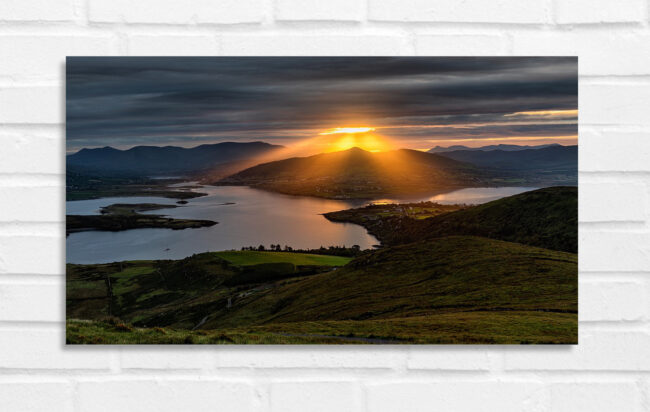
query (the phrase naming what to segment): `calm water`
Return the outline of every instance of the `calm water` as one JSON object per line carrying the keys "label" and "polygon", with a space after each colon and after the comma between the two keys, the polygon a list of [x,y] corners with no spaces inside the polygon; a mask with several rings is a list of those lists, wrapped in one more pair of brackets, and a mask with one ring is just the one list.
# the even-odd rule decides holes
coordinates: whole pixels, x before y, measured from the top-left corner
{"label": "calm water", "polygon": [[[118,232],[104,232],[94,231],[73,233],[66,240],[67,263],[99,263],[139,259],[178,259],[200,252],[234,249],[239,249],[243,246],[279,244],[300,248],[317,248],[321,246],[340,245],[352,246],[357,243],[362,249],[370,248],[379,242],[358,225],[331,222],[323,217],[323,213],[361,206],[368,202],[332,200],[282,195],[244,187],[225,186],[221,187],[205,186],[199,190],[210,195],[189,200],[188,204],[180,207],[146,212],[180,218],[210,219],[220,223],[212,227],[180,230],[158,229],[137,229]],[[482,203],[534,189],[521,187],[505,187],[501,188],[480,188],[464,189],[431,197],[407,200],[412,201],[430,200],[442,203]],[[67,214],[98,214],[101,207],[116,203],[148,203],[175,204],[175,200],[155,197],[122,197],[66,202]],[[408,199],[382,199],[386,201],[403,201]]]}

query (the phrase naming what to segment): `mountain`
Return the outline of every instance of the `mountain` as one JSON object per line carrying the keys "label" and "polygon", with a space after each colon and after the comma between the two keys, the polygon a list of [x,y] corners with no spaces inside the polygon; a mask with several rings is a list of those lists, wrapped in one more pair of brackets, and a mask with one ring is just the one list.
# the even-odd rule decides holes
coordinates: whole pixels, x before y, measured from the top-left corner
{"label": "mountain", "polygon": [[430,153],[441,153],[461,150],[478,151],[489,151],[493,150],[512,151],[517,151],[531,149],[540,149],[553,146],[559,146],[559,144],[528,145],[519,145],[500,144],[496,145],[491,145],[473,148],[461,145],[454,145],[446,147],[437,146],[433,148],[428,151]]}
{"label": "mountain", "polygon": [[[519,194],[480,205],[422,220],[405,219],[392,225],[392,229],[387,231],[385,241],[389,244],[402,244],[453,235],[463,235],[480,236],[573,253],[577,253],[578,243],[578,187],[550,187]],[[387,222],[384,226],[391,226]]]}
{"label": "mountain", "polygon": [[66,161],[69,168],[87,171],[104,172],[118,172],[122,174],[154,175],[161,174],[178,174],[209,170],[214,167],[220,165],[232,164],[240,161],[244,161],[271,154],[282,147],[262,142],[240,143],[227,142],[215,144],[206,144],[191,148],[186,148],[171,146],[160,147],[156,146],[137,146],[127,150],[120,150],[110,147],[91,149],[84,148],[72,155],[68,155]]}
{"label": "mountain", "polygon": [[488,151],[474,150],[459,150],[441,153],[440,155],[452,159],[473,164],[480,167],[513,170],[540,170],[545,172],[554,171],[565,171],[577,174],[578,150],[578,145],[570,146],[553,145],[548,147],[536,149],[528,149],[515,151],[493,150]]}
{"label": "mountain", "polygon": [[220,185],[246,185],[296,195],[307,195],[330,198],[369,198],[393,194],[414,194],[443,188],[477,186],[486,183],[487,174],[474,166],[445,157],[413,150],[403,149],[384,152],[370,152],[357,148],[344,151],[325,153],[307,157],[297,157],[261,164],[241,171],[219,181]]}

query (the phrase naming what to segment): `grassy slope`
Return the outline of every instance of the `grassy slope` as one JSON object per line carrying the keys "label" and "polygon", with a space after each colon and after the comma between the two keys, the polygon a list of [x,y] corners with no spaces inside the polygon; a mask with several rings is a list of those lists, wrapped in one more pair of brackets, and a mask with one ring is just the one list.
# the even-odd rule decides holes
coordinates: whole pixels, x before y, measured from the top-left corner
{"label": "grassy slope", "polygon": [[221,251],[214,254],[228,261],[233,264],[243,266],[266,263],[288,262],[297,265],[315,265],[338,266],[342,266],[349,262],[352,258],[335,256],[310,254],[283,252],[247,251]]}
{"label": "grassy slope", "polygon": [[[105,343],[154,342],[179,334],[199,343],[318,343],[344,340],[348,343],[365,343],[363,339],[384,339],[391,342],[446,343],[576,343],[577,337],[577,255],[494,240],[472,237],[449,237],[430,241],[384,249],[358,258],[339,270],[263,284],[231,288],[223,287],[222,280],[233,274],[231,266],[212,254],[199,255],[200,261],[173,262],[161,272],[156,272],[151,262],[140,262],[110,277],[115,284],[113,302],[121,302],[119,316],[127,321],[189,329],[203,319],[202,331],[169,331],[155,335],[153,331],[123,330],[104,323],[73,325],[68,334],[69,342],[90,343],[99,335]],[[97,309],[110,298],[101,296],[99,265],[84,268],[84,275],[77,273],[81,268],[69,268],[68,295],[68,318],[101,319],[102,311]],[[167,290],[154,289],[144,293],[151,285],[160,288],[161,274],[166,280]],[[83,276],[95,276],[96,282],[84,284]],[[167,304],[169,293],[176,294],[172,304]],[[226,309],[227,297],[232,299],[232,308]],[[85,294],[90,299],[74,302]]]}
{"label": "grassy slope", "polygon": [[577,187],[549,187],[512,196],[467,209],[419,221],[406,221],[401,230],[390,239],[389,244],[397,244],[406,243],[443,236],[456,235],[465,235],[482,236],[563,251],[577,253],[578,191]]}
{"label": "grassy slope", "polygon": [[[577,255],[531,247],[513,243],[473,237],[449,237],[426,242],[384,249],[356,259],[342,269],[287,283],[274,291],[242,303],[226,317],[209,321],[207,325],[217,327],[300,321],[381,319],[467,311],[500,311],[507,310],[577,312]],[[279,306],[278,301],[286,303]]]}
{"label": "grassy slope", "polygon": [[464,235],[481,236],[574,253],[577,253],[577,187],[549,187],[497,200],[481,205],[447,213],[443,209],[438,216],[425,219],[415,219],[391,215],[384,216],[380,211],[387,206],[377,206],[333,212],[325,215],[330,220],[356,223],[365,227],[385,245],[398,245],[450,235]]}
{"label": "grassy slope", "polygon": [[[348,263],[349,258],[333,256],[275,252],[215,252],[199,254],[180,260],[136,261],[89,265],[68,264],[66,284],[67,294],[67,318],[101,319],[107,316],[115,316],[129,322],[150,325],[172,325],[183,328],[191,328],[209,313],[225,310],[227,299],[245,291],[254,295],[259,284],[271,282],[290,277],[309,276]],[[234,265],[228,258],[237,260]]]}

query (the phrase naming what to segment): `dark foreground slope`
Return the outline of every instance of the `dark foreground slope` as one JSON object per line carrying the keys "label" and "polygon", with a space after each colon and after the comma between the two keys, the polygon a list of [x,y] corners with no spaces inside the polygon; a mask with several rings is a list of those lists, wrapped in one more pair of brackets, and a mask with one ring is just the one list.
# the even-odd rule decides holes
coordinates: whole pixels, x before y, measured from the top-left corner
{"label": "dark foreground slope", "polygon": [[374,206],[328,213],[324,216],[333,221],[357,223],[364,226],[385,245],[396,245],[453,235],[465,235],[480,236],[514,242],[556,250],[577,253],[577,234],[578,194],[577,187],[550,187],[516,195],[475,206],[425,219],[414,219],[407,216],[397,216],[385,213],[386,207]]}
{"label": "dark foreground slope", "polygon": [[[120,272],[112,297],[101,291],[102,279],[94,265],[76,266],[73,271],[96,277],[92,286],[80,284],[74,287],[88,294],[68,292],[68,318],[100,319],[108,304],[120,305],[120,316],[127,324],[117,325],[105,322],[69,322],[68,341],[75,343],[90,343],[99,336],[101,343],[149,343],[180,339],[178,333],[195,343],[325,343],[577,343],[577,255],[477,237],[447,237],[430,241],[383,249],[360,257],[341,268],[305,276],[233,287],[222,282],[232,269],[213,258],[193,268],[187,261],[175,269],[156,272],[156,262],[151,269],[135,268]],[[157,332],[135,328],[129,324],[171,328]],[[182,305],[172,304],[170,299],[180,293],[186,296]],[[103,296],[103,305],[96,299],[95,308],[88,302],[93,293]],[[139,290],[144,285],[151,290],[148,295]],[[156,298],[156,306],[146,302]]]}

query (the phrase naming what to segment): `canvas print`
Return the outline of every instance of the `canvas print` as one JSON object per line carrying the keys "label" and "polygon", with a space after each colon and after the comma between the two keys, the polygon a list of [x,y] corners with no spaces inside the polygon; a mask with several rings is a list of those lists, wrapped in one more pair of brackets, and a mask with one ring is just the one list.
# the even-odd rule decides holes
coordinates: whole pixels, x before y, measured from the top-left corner
{"label": "canvas print", "polygon": [[68,57],[66,65],[66,343],[71,344],[577,344],[578,89],[576,57]]}

